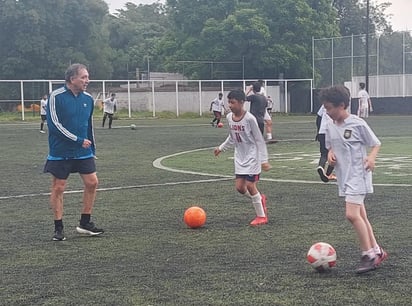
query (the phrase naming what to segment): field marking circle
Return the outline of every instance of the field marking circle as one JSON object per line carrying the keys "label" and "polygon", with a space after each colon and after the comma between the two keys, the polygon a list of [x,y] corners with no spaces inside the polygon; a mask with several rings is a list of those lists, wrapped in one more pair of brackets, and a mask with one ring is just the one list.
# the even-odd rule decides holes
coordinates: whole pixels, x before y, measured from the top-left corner
{"label": "field marking circle", "polygon": [[[155,159],[152,164],[156,168],[167,171],[179,173],[207,176],[218,177],[224,179],[234,178],[234,175],[228,176],[230,175],[223,175],[201,172],[186,170],[177,169],[165,166],[162,163],[163,160],[173,157],[195,152],[209,150],[211,150],[215,147],[208,147],[206,148],[200,148],[191,150],[183,151],[168,155]],[[265,181],[287,183],[313,184],[326,184],[322,181],[318,181],[285,179],[260,178],[261,181]],[[412,187],[412,184],[404,184],[382,183],[374,183],[373,186],[396,187]],[[329,182],[328,184],[336,184],[336,182]]]}

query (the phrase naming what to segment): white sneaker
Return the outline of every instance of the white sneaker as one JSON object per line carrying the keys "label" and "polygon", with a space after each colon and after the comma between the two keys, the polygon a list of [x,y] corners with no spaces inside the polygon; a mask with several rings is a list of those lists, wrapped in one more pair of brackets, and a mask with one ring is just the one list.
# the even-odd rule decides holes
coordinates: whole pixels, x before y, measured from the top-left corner
{"label": "white sneaker", "polygon": [[44,133],[42,134],[46,133],[44,130],[40,130],[40,133]]}

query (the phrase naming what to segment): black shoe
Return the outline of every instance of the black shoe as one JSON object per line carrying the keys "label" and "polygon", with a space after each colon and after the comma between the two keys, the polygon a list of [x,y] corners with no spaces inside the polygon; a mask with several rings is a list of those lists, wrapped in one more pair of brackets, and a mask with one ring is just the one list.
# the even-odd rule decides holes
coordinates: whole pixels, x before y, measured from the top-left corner
{"label": "black shoe", "polygon": [[84,234],[92,236],[100,235],[100,234],[104,233],[104,230],[102,229],[97,228],[93,222],[89,222],[89,223],[82,225],[81,223],[80,225],[76,227],[76,231],[81,234]]}
{"label": "black shoe", "polygon": [[66,237],[64,235],[63,229],[56,229],[52,239],[54,241],[62,241],[66,240]]}
{"label": "black shoe", "polygon": [[329,180],[328,175],[327,177],[324,169],[322,166],[318,166],[317,169],[317,171],[319,175],[321,180],[326,183],[330,181]]}
{"label": "black shoe", "polygon": [[376,269],[375,260],[375,258],[370,259],[368,255],[365,255],[361,257],[361,261],[359,266],[356,271],[356,273],[360,274],[368,272]]}

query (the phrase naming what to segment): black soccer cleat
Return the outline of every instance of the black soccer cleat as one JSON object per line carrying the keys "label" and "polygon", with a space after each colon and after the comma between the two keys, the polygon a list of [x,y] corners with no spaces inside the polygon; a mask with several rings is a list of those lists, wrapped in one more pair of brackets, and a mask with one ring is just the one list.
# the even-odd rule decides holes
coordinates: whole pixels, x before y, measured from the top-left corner
{"label": "black soccer cleat", "polygon": [[83,234],[91,236],[96,236],[101,234],[105,232],[103,231],[105,230],[97,228],[93,222],[90,222],[86,224],[80,224],[80,225],[76,227],[76,231],[81,234]]}
{"label": "black soccer cleat", "polygon": [[66,240],[66,237],[64,235],[63,229],[56,229],[54,234],[52,238],[53,241],[62,241]]}
{"label": "black soccer cleat", "polygon": [[324,168],[322,166],[318,166],[317,169],[317,171],[319,175],[321,180],[326,183],[329,182],[329,179],[325,172]]}

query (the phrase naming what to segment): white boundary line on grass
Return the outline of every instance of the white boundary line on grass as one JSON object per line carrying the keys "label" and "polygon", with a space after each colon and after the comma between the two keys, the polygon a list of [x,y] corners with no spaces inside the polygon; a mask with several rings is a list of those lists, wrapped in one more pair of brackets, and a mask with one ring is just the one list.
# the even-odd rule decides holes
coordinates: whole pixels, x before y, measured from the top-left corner
{"label": "white boundary line on grass", "polygon": [[[200,175],[219,177],[227,179],[230,178],[234,179],[234,176],[221,175],[205,173],[192,171],[182,170],[172,168],[168,167],[162,165],[162,161],[168,158],[198,151],[209,150],[213,149],[215,147],[209,147],[207,148],[203,148],[185,151],[180,152],[165,156],[159,158],[153,161],[153,166],[162,170],[181,173]],[[288,183],[312,184],[325,184],[324,182],[316,181],[293,180],[289,179],[278,179],[264,178],[260,178],[260,180],[265,181]],[[395,187],[412,187],[412,184],[374,184],[374,186]],[[332,185],[337,183],[331,182]],[[288,141],[287,139],[282,141]]]}
{"label": "white boundary line on grass", "polygon": [[[232,177],[228,178],[219,178],[200,180],[173,182],[160,183],[150,184],[136,185],[116,187],[102,188],[96,189],[100,192],[105,191],[110,191],[130,189],[146,188],[159,187],[179,185],[186,184],[190,184],[210,182],[223,181],[232,179]],[[7,196],[0,197],[0,200],[14,199],[31,197],[44,196],[50,196],[50,192],[45,193],[37,193]],[[74,194],[83,193],[83,189],[80,190],[65,191],[64,194]]]}
{"label": "white boundary line on grass", "polygon": [[[158,158],[152,162],[154,167],[162,170],[179,173],[214,177],[213,179],[195,180],[187,181],[171,182],[150,184],[136,185],[102,188],[98,188],[98,192],[107,191],[111,191],[144,188],[150,188],[164,186],[172,186],[186,184],[204,183],[230,180],[234,179],[234,175],[223,175],[207,173],[176,169],[162,165],[162,161],[168,158],[198,151],[210,150],[214,147],[209,147],[207,148],[203,148],[185,151],[180,152]],[[326,184],[319,181],[311,181],[283,179],[278,179],[262,178],[259,180],[265,181],[285,183],[314,184]],[[5,196],[1,196],[0,200],[15,199],[32,197],[43,196],[50,196],[50,192],[44,193],[37,193]],[[374,186],[393,187],[412,187],[412,184],[374,184]],[[64,194],[74,194],[83,193],[83,190],[74,190],[70,191],[65,191]]]}

